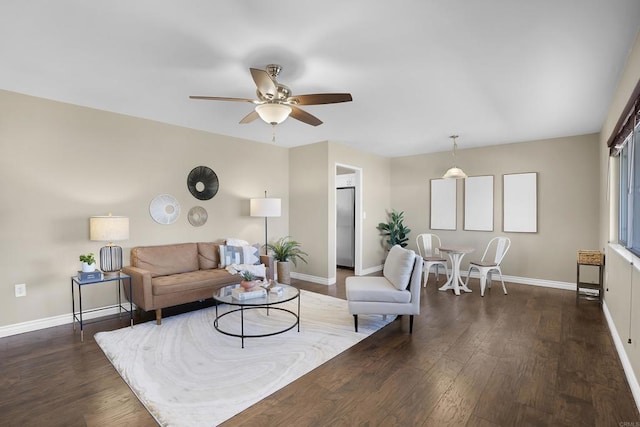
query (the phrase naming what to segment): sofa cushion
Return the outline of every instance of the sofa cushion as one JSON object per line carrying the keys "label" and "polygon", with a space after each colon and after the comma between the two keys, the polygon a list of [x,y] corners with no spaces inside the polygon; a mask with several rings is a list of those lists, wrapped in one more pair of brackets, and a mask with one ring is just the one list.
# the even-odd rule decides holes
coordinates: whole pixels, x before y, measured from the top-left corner
{"label": "sofa cushion", "polygon": [[219,250],[219,245],[214,243],[204,242],[197,243],[198,248],[198,252],[199,268],[204,270],[209,269],[219,268],[220,261]]}
{"label": "sofa cushion", "polygon": [[399,290],[390,282],[384,277],[367,277],[367,280],[361,280],[361,277],[348,277],[346,280],[347,301],[372,302],[403,303],[409,303],[411,300],[411,293],[407,290]]}
{"label": "sofa cushion", "polygon": [[131,265],[140,268],[150,271],[152,277],[163,276],[199,270],[198,255],[198,248],[196,243],[184,243],[182,244],[176,244],[156,246],[138,247],[133,248],[131,252]]}
{"label": "sofa cushion", "polygon": [[409,283],[413,267],[415,257],[415,253],[411,250],[404,249],[398,245],[394,245],[390,250],[384,265],[383,272],[383,276],[393,284],[398,290],[405,290]]}
{"label": "sofa cushion", "polygon": [[156,277],[152,279],[152,292],[154,296],[165,295],[191,291],[202,288],[215,287],[219,287],[240,282],[240,277],[231,275],[225,269],[210,269],[206,270],[200,270],[179,274]]}

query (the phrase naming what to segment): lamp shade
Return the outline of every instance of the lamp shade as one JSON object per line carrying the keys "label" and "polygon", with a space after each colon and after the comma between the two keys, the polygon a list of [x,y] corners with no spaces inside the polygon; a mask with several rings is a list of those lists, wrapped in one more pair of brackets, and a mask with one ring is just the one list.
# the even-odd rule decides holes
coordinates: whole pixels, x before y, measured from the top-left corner
{"label": "lamp shade", "polygon": [[462,169],[455,167],[451,167],[443,176],[443,178],[448,179],[462,179],[467,178],[467,176],[463,171]]}
{"label": "lamp shade", "polygon": [[277,198],[268,198],[258,198],[250,199],[250,215],[253,217],[281,217],[281,199]]}
{"label": "lamp shade", "polygon": [[282,123],[289,115],[293,109],[290,106],[282,104],[274,103],[265,103],[255,107],[255,111],[257,112],[261,119],[267,123],[274,125]]}
{"label": "lamp shade", "polygon": [[129,239],[129,218],[122,216],[110,216],[96,216],[90,217],[90,240],[95,241],[111,242]]}

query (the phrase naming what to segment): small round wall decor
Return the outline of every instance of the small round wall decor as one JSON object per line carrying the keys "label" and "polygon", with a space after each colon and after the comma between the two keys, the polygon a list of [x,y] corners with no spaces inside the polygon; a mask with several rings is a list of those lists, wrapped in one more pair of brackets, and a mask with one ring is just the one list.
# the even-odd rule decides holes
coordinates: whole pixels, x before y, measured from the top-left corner
{"label": "small round wall decor", "polygon": [[211,168],[204,166],[198,166],[193,168],[189,174],[187,180],[187,185],[189,190],[193,196],[200,200],[208,200],[214,197],[218,191],[219,187],[219,181],[217,176]]}
{"label": "small round wall decor", "polygon": [[195,227],[201,226],[205,224],[208,218],[208,214],[205,208],[199,206],[195,206],[190,209],[188,213],[188,220],[191,225]]}
{"label": "small round wall decor", "polygon": [[157,223],[166,225],[174,223],[178,218],[180,214],[180,205],[174,197],[168,194],[157,195],[151,202],[149,210],[151,216]]}

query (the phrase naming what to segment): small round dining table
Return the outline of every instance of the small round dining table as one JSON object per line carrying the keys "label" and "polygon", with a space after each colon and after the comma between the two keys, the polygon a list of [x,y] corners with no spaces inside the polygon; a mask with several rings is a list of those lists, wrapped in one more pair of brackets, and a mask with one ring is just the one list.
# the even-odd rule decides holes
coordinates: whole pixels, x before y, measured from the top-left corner
{"label": "small round dining table", "polygon": [[474,248],[466,247],[446,246],[438,248],[440,252],[447,253],[452,263],[452,274],[446,283],[438,289],[441,291],[453,290],[455,295],[460,295],[460,290],[469,293],[473,291],[468,288],[462,280],[460,270],[461,261],[465,254],[474,252]]}

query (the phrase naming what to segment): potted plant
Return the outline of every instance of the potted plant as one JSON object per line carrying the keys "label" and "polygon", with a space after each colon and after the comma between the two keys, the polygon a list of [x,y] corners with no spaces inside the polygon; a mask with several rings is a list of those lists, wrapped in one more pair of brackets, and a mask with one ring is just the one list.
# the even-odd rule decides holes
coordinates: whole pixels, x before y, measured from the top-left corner
{"label": "potted plant", "polygon": [[286,284],[290,284],[290,264],[293,263],[296,267],[298,260],[308,263],[304,257],[309,255],[301,249],[301,244],[288,236],[278,239],[275,243],[266,245],[267,250],[271,250],[273,254],[274,258],[277,262],[277,270],[278,282]]}
{"label": "potted plant", "polygon": [[95,271],[96,267],[95,263],[96,263],[93,252],[86,255],[83,254],[79,256],[79,259],[82,263],[82,271],[85,272],[91,272]]}
{"label": "potted plant", "polygon": [[382,236],[388,236],[386,241],[389,249],[395,245],[399,245],[406,248],[408,240],[408,235],[411,230],[403,224],[403,211],[399,212],[393,210],[390,214],[390,221],[386,223],[380,223],[377,227],[380,231]]}
{"label": "potted plant", "polygon": [[241,272],[242,279],[243,279],[240,284],[245,290],[248,290],[256,286],[256,276],[251,272],[247,270],[245,270]]}

